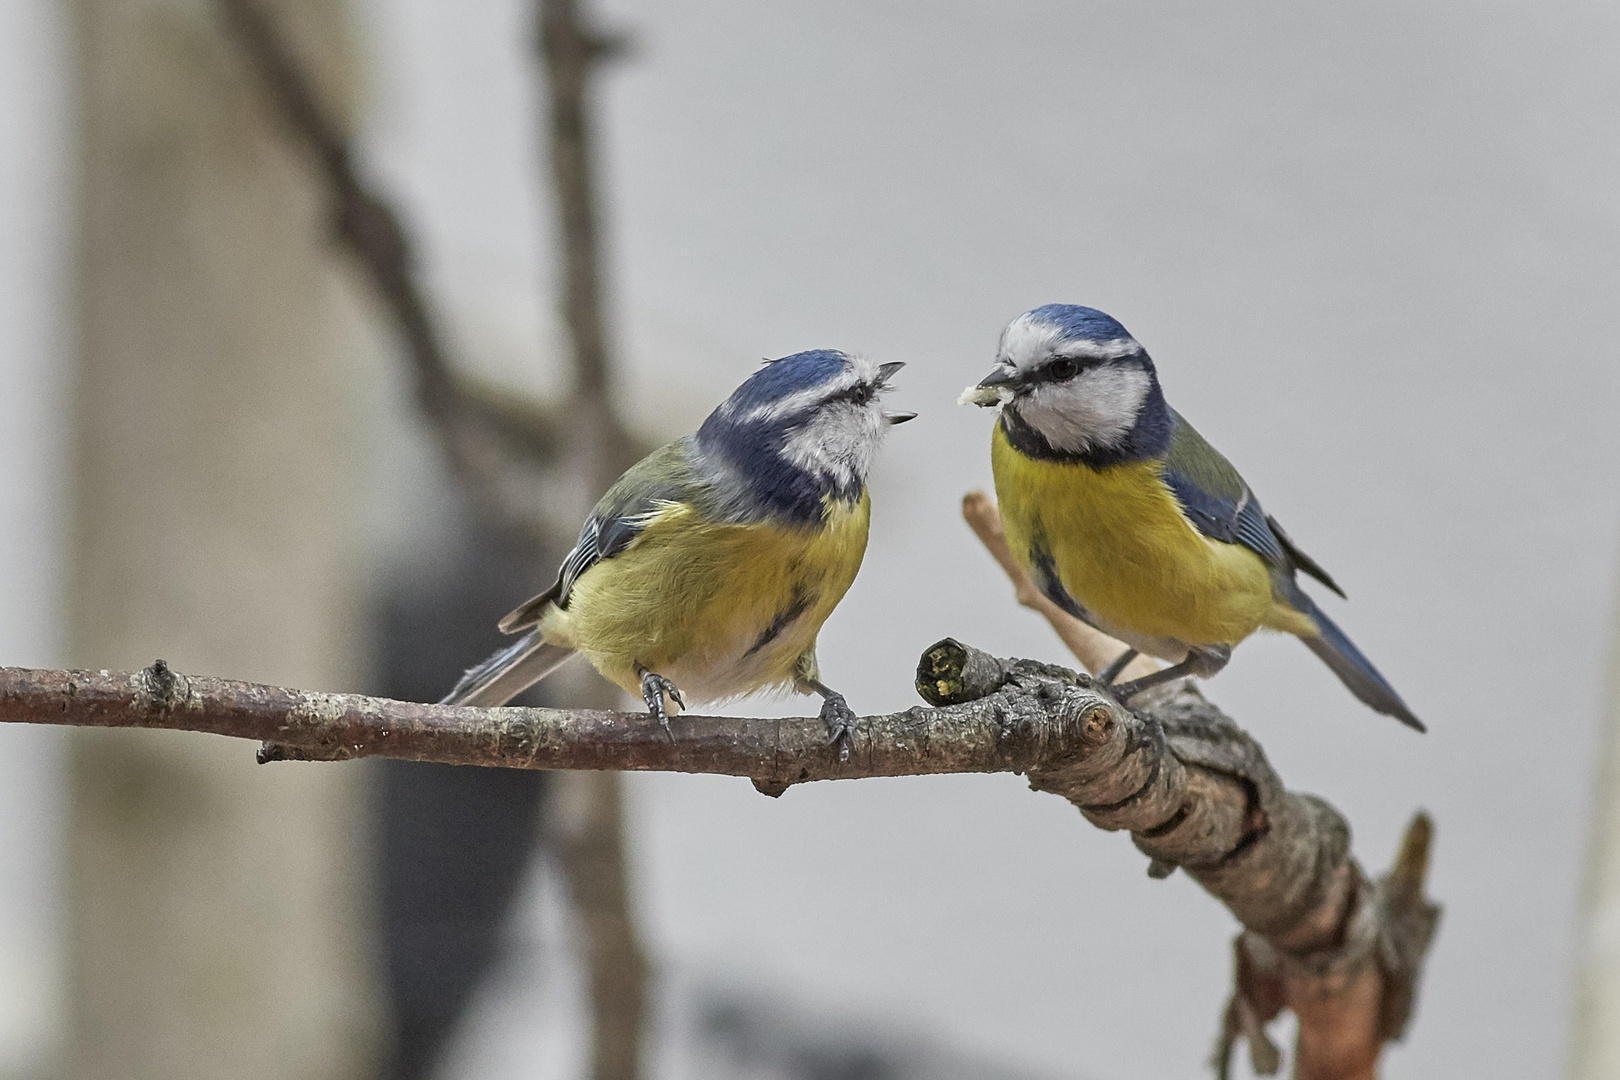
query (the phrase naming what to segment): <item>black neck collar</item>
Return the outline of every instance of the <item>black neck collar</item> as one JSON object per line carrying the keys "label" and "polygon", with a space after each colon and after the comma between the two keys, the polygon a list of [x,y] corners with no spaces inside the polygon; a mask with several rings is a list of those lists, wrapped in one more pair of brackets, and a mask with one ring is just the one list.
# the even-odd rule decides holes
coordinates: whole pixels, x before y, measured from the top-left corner
{"label": "black neck collar", "polygon": [[1040,460],[1086,465],[1093,468],[1100,468],[1163,456],[1168,450],[1174,423],[1174,415],[1166,401],[1156,375],[1152,375],[1150,389],[1132,428],[1119,443],[1078,452],[1056,448],[1018,413],[1015,400],[1003,407],[999,423],[1012,447],[1027,456]]}

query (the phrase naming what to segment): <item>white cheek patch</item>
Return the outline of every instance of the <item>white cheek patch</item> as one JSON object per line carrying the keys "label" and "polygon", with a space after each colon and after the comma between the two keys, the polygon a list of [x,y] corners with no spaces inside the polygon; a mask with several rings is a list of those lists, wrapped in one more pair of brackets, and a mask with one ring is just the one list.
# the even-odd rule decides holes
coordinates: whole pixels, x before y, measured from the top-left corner
{"label": "white cheek patch", "polygon": [[1056,449],[1074,453],[1119,445],[1131,431],[1151,388],[1151,378],[1143,368],[1135,364],[1113,364],[1086,370],[1067,382],[1041,384],[1020,400],[1017,407],[1019,415]]}
{"label": "white cheek patch", "polygon": [[821,409],[805,424],[788,435],[782,449],[783,456],[792,464],[810,473],[830,479],[842,486],[863,483],[870,469],[876,449],[889,426],[876,405],[858,406],[848,404]]}

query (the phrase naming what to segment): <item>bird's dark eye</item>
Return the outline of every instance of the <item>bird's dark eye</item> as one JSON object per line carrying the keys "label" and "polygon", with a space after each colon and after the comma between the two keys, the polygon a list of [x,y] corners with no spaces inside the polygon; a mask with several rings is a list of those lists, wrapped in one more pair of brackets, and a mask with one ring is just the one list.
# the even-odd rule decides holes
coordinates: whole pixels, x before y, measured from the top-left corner
{"label": "bird's dark eye", "polygon": [[853,388],[848,395],[849,399],[858,406],[865,406],[872,400],[873,390],[869,385],[861,384]]}
{"label": "bird's dark eye", "polygon": [[1056,381],[1065,381],[1072,378],[1079,372],[1080,366],[1076,360],[1068,357],[1059,357],[1050,362],[1047,369],[1050,378]]}

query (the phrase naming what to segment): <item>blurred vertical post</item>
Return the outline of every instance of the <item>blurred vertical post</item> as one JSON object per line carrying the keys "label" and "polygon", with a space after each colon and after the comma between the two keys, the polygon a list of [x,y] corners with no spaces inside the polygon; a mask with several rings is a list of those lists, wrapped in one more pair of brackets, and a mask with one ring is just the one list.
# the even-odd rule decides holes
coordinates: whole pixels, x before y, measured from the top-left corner
{"label": "blurred vertical post", "polygon": [[[161,656],[182,669],[308,687],[353,688],[365,678],[364,429],[384,390],[353,375],[357,356],[379,353],[326,248],[323,203],[207,6],[190,0],[74,0],[80,164],[76,387],[69,651],[77,664],[131,669]],[[71,747],[69,1077],[186,1080],[358,1077],[371,1071],[377,1028],[365,867],[364,772],[351,768],[260,768],[239,744],[134,731],[79,733]],[[283,0],[275,5],[336,101],[350,99],[342,6],[323,0]]]}
{"label": "blurred vertical post", "polygon": [[[547,143],[558,232],[559,303],[570,346],[575,383],[560,471],[578,494],[573,519],[582,521],[597,498],[632,461],[635,447],[610,404],[611,362],[602,298],[598,191],[590,98],[593,73],[619,44],[583,19],[574,0],[537,0],[535,11],[547,91]],[[647,964],[633,920],[624,836],[623,784],[620,774],[607,772],[559,775],[554,790],[553,837],[580,932],[580,945],[592,1018],[591,1063],[593,1080],[634,1080],[639,1074],[647,991]],[[593,681],[594,704],[615,705],[618,692],[599,679]]]}
{"label": "blurred vertical post", "polygon": [[1611,631],[1593,786],[1578,955],[1576,987],[1568,1067],[1568,1080],[1607,1080],[1620,1075],[1620,606],[1617,602]]}
{"label": "blurred vertical post", "polygon": [[[62,526],[64,343],[67,107],[64,18],[55,0],[7,0],[0,4],[0,509],[0,663],[58,666],[61,661]],[[0,732],[0,1079],[21,1080],[49,1075],[65,1029],[60,1012],[64,961],[60,932],[61,766],[63,734],[14,724],[17,730]]]}

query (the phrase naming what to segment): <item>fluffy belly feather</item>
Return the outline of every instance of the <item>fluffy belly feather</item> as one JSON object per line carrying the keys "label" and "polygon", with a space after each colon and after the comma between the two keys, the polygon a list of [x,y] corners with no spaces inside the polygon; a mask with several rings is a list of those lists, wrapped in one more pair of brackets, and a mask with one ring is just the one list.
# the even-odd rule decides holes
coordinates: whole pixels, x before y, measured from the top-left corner
{"label": "fluffy belly feather", "polygon": [[1208,539],[1187,521],[1172,493],[1161,480],[1158,462],[1143,461],[1102,468],[1032,459],[1012,448],[998,424],[993,435],[992,462],[1003,525],[1014,555],[1034,580],[1055,576],[1064,589],[1090,613],[1100,627],[1157,656],[1176,652],[1173,644],[1234,644],[1273,621],[1274,598],[1269,570],[1257,555],[1245,548]]}
{"label": "fluffy belly feather", "polygon": [[791,683],[801,656],[813,650],[818,631],[854,580],[865,552],[870,499],[864,494],[856,504],[831,502],[822,528],[783,528],[770,524],[731,525],[703,523],[689,506],[675,506],[650,525],[626,551],[593,567],[576,582],[566,610],[551,608],[541,623],[545,639],[578,648],[604,676],[633,694],[639,694],[637,663],[672,679],[691,702],[716,700]]}

